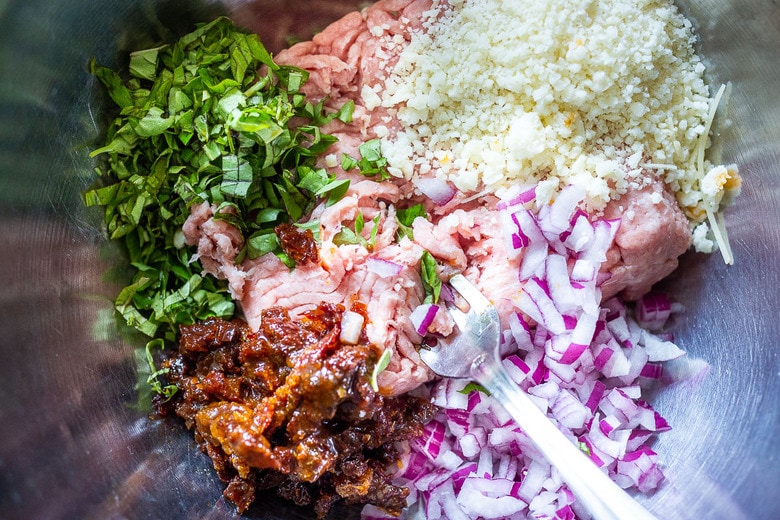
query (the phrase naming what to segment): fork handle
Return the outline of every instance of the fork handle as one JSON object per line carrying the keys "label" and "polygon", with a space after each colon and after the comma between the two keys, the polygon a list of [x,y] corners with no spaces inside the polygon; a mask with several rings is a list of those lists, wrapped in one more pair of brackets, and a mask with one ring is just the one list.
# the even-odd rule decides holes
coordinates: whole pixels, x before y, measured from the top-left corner
{"label": "fork handle", "polygon": [[558,471],[562,479],[584,507],[589,511],[595,520],[658,520],[652,514],[615,483],[566,437],[510,378],[501,364],[490,355],[485,354],[478,357],[471,366],[471,375],[496,398],[510,414],[543,455]]}

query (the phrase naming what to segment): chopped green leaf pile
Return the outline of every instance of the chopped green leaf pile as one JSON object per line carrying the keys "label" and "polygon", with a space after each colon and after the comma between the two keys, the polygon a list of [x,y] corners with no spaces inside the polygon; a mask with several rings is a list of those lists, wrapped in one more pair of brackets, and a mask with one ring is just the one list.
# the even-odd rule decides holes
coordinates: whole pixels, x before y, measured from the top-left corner
{"label": "chopped green leaf pile", "polygon": [[[243,233],[246,245],[240,256],[253,258],[269,253],[283,255],[273,228],[282,222],[296,222],[311,210],[318,196],[332,202],[344,195],[349,185],[315,168],[316,159],[337,139],[321,131],[321,127],[335,118],[349,123],[354,107],[348,102],[338,112],[325,114],[323,101],[312,105],[299,89],[308,79],[306,71],[276,64],[256,36],[239,31],[224,17],[199,27],[174,43],[131,53],[128,78],[91,61],[90,70],[106,87],[119,112],[108,128],[106,144],[92,153],[101,157],[98,186],[84,193],[87,206],[105,206],[105,221],[110,239],[122,239],[136,272],[132,282],[123,289],[114,303],[128,324],[149,336],[175,340],[179,326],[214,316],[231,317],[235,307],[224,283],[200,275],[202,268],[185,246],[180,229],[195,203],[208,202],[218,206],[216,218],[228,221]],[[375,157],[368,147],[365,168],[381,175],[381,157]]]}

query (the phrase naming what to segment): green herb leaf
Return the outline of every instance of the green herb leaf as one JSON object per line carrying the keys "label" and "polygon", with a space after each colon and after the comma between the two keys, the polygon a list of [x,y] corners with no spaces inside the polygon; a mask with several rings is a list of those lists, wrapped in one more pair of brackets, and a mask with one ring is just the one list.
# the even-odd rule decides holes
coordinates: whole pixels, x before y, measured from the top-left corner
{"label": "green herb leaf", "polygon": [[156,107],[151,107],[146,115],[140,120],[138,122],[134,129],[139,137],[152,137],[161,134],[170,128],[173,122],[173,117],[163,117],[163,109]]}
{"label": "green herb leaf", "polygon": [[360,245],[370,250],[374,247],[379,227],[379,223],[381,218],[381,214],[376,215],[371,221],[372,227],[367,240],[362,234],[365,227],[365,221],[362,212],[358,212],[354,225],[354,230],[345,225],[341,229],[333,238],[334,245]]}
{"label": "green herb leaf", "polygon": [[319,220],[315,220],[317,219],[304,223],[296,223],[295,226],[301,229],[307,230],[311,231],[314,239],[319,246],[321,242],[320,231],[320,225]]}
{"label": "green herb leaf", "polygon": [[358,160],[352,157],[347,154],[342,154],[341,168],[345,171],[350,171],[358,166]]}
{"label": "green herb leaf", "polygon": [[379,225],[381,214],[377,214],[372,220],[373,225],[367,244],[369,250],[373,249],[374,245],[375,245],[376,239],[378,233]]}
{"label": "green herb leaf", "polygon": [[159,51],[166,46],[158,47],[134,52],[130,54],[129,70],[132,75],[138,78],[154,81],[157,75],[156,71],[157,67]]}
{"label": "green herb leaf", "polygon": [[105,86],[111,99],[121,108],[130,107],[133,103],[132,97],[129,90],[125,87],[119,74],[108,68],[97,65],[95,60],[91,59],[89,65],[90,72],[98,78]]}
{"label": "green herb leaf", "polygon": [[364,218],[362,212],[358,212],[358,214],[355,220],[355,233],[360,234],[360,232],[361,234],[365,224]]}
{"label": "green herb leaf", "polygon": [[233,154],[227,154],[222,157],[222,162],[223,178],[220,187],[223,195],[244,199],[250,191],[254,177],[252,168],[248,161],[244,160]]}
{"label": "green herb leaf", "polygon": [[408,208],[396,210],[396,218],[398,226],[397,236],[398,240],[407,237],[411,240],[413,240],[413,234],[412,225],[415,219],[418,217],[428,218],[428,214],[423,204],[418,204]]}
{"label": "green herb leaf", "polygon": [[365,239],[354,231],[348,227],[344,226],[333,238],[333,243],[338,246],[345,245],[362,245],[365,243]]}
{"label": "green herb leaf", "polygon": [[467,395],[474,391],[477,391],[489,396],[491,395],[483,386],[478,383],[474,382],[469,382],[464,388],[458,391],[459,393]]}
{"label": "green herb leaf", "polygon": [[421,276],[424,290],[426,295],[424,299],[424,303],[438,303],[442,283],[437,273],[437,263],[433,256],[427,250],[423,252],[421,259]]}
{"label": "green herb leaf", "polygon": [[340,180],[333,180],[316,192],[316,195],[321,196],[327,194],[327,204],[331,205],[344,197],[349,188],[350,184],[349,179],[344,179]]}
{"label": "green herb leaf", "polygon": [[375,393],[379,391],[377,380],[380,373],[384,371],[388,367],[392,354],[391,349],[385,349],[380,357],[377,361],[372,372],[370,383]]}
{"label": "green herb leaf", "polygon": [[159,339],[155,339],[148,342],[145,349],[146,357],[150,372],[147,379],[147,384],[149,384],[153,392],[161,394],[168,400],[172,398],[179,389],[174,385],[164,385],[159,378],[169,372],[169,368],[157,369],[154,360],[152,349],[155,348],[160,349],[164,348],[164,342]]}
{"label": "green herb leaf", "polygon": [[269,253],[272,253],[276,251],[280,248],[280,243],[277,235],[271,231],[260,231],[250,236],[246,243],[249,258],[254,259]]}
{"label": "green herb leaf", "polygon": [[357,167],[362,174],[369,177],[379,176],[379,180],[385,180],[391,177],[387,169],[387,159],[381,154],[381,141],[377,139],[373,139],[362,143],[359,147],[360,159],[355,159],[346,154],[342,154],[342,169],[346,171],[350,171]]}

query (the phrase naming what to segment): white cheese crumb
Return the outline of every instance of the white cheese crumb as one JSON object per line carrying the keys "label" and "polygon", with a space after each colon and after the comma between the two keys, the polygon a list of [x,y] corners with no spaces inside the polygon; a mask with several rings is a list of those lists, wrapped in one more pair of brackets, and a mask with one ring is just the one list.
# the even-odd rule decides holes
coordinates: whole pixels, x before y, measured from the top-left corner
{"label": "white cheese crumb", "polygon": [[711,253],[715,250],[715,242],[709,238],[709,228],[707,223],[703,222],[694,228],[692,235],[693,241],[693,246],[696,252]]}
{"label": "white cheese crumb", "polygon": [[382,101],[380,97],[375,90],[371,86],[367,85],[363,85],[361,92],[361,97],[365,106],[367,110],[371,111],[381,105]]}
{"label": "white cheese crumb", "polygon": [[338,166],[338,159],[336,155],[334,154],[329,154],[325,156],[325,165],[329,168],[333,168],[337,166]]}

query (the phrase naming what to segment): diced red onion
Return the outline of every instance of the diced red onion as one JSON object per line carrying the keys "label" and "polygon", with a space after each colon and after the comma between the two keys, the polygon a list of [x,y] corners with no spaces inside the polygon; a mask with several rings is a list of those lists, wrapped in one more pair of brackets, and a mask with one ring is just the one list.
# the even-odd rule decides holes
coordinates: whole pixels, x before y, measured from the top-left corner
{"label": "diced red onion", "polygon": [[404,266],[398,263],[372,255],[366,259],[366,267],[369,271],[374,273],[383,278],[389,278],[397,276],[400,274]]}
{"label": "diced red onion", "polygon": [[518,308],[528,315],[534,320],[542,325],[554,334],[561,334],[565,332],[565,326],[562,315],[551,298],[543,281],[535,277],[527,281],[523,291],[517,301]]}
{"label": "diced red onion", "polygon": [[671,315],[672,311],[672,305],[668,298],[662,293],[648,293],[641,298],[636,307],[636,313],[637,319],[642,326],[652,330],[658,329],[664,325]]}
{"label": "diced red onion", "polygon": [[663,481],[663,476],[657,466],[657,455],[648,448],[644,448],[627,454],[620,460],[618,460],[617,469],[619,474],[628,478],[632,484],[636,486],[641,492],[647,492],[657,488],[659,484]]}
{"label": "diced red onion", "polygon": [[451,410],[465,410],[467,406],[467,396],[462,393],[464,382],[452,379],[442,379],[433,389],[431,397],[433,404]]}
{"label": "diced red onion", "polygon": [[443,206],[452,200],[457,192],[455,188],[444,179],[436,177],[424,177],[416,179],[415,185],[420,191],[423,194],[433,201],[436,205]]}
{"label": "diced red onion", "polygon": [[345,311],[342,316],[341,326],[340,341],[343,343],[353,345],[359,342],[364,322],[364,317],[358,313],[350,311]]}
{"label": "diced red onion", "polygon": [[607,325],[615,338],[624,345],[631,340],[631,333],[626,319],[624,315],[619,315],[607,321]]}
{"label": "diced red onion", "polygon": [[518,463],[519,457],[512,452],[517,448],[518,444],[515,440],[510,445],[510,452],[502,456],[499,462],[499,466],[494,475],[495,477],[509,480],[513,482],[514,484],[511,491],[512,496],[519,498],[518,494],[520,483],[515,480],[517,476]]}
{"label": "diced red onion", "polygon": [[576,371],[572,365],[562,363],[551,356],[546,356],[544,359],[544,365],[549,369],[550,373],[555,375],[555,377],[568,384],[574,383],[576,376]]}
{"label": "diced red onion", "polygon": [[458,409],[445,409],[445,415],[447,419],[447,424],[450,430],[457,435],[459,434],[464,434],[469,424],[469,411]]}
{"label": "diced red onion", "polygon": [[426,454],[431,459],[436,459],[440,452],[444,438],[446,429],[444,423],[437,420],[431,420],[425,427],[423,437],[418,440],[418,444],[421,448],[422,452]]}
{"label": "diced red onion", "polygon": [[516,186],[512,191],[503,198],[497,205],[497,210],[505,210],[509,208],[529,202],[535,199],[536,195],[536,186]]}
{"label": "diced red onion", "polygon": [[458,500],[462,510],[471,518],[497,519],[510,517],[518,513],[527,507],[527,503],[511,495],[514,483],[501,479],[481,478],[477,476],[469,476],[463,484]]}
{"label": "diced red onion", "polygon": [[543,362],[539,362],[536,367],[532,375],[532,379],[534,383],[539,384],[546,382],[548,378],[549,372]]}
{"label": "diced red onion", "polygon": [[558,254],[549,254],[546,260],[545,271],[545,280],[549,289],[550,296],[560,313],[567,313],[578,307],[582,300],[578,296],[577,291],[572,287],[568,269],[567,260],[565,256]]}
{"label": "diced red onion", "polygon": [[648,440],[656,433],[646,430],[637,429],[633,429],[630,433],[626,448],[627,448],[627,451],[634,451],[643,447]]}
{"label": "diced red onion", "polygon": [[519,384],[527,377],[531,370],[530,367],[518,356],[513,354],[504,359],[502,363],[512,379]]}
{"label": "diced red onion", "polygon": [[[620,377],[628,375],[631,368],[631,364],[621,348],[617,344],[614,339],[603,348],[611,350],[611,352],[606,361],[600,371],[608,378]],[[598,367],[598,360],[605,352],[601,351],[596,358]]]}
{"label": "diced red onion", "polygon": [[628,360],[629,368],[627,374],[621,376],[621,383],[627,385],[640,376],[641,372],[648,361],[648,355],[645,349],[639,348],[630,348],[625,350],[629,351]]}
{"label": "diced red onion", "polygon": [[577,209],[578,205],[585,195],[585,191],[581,186],[570,185],[563,188],[550,207],[550,223],[561,232],[565,230],[571,226],[571,219]]}
{"label": "diced red onion", "polygon": [[454,487],[456,491],[460,490],[463,484],[468,476],[476,473],[477,469],[477,463],[469,463],[471,464],[466,464],[452,474],[452,479]]}
{"label": "diced red onion", "polygon": [[577,252],[584,250],[589,243],[593,240],[595,233],[593,226],[588,218],[586,214],[580,214],[576,216],[576,220],[571,230],[567,235],[564,240],[565,245],[572,251]]}
{"label": "diced red onion", "polygon": [[[632,384],[626,383],[626,385],[618,388],[620,392],[629,398],[635,401],[641,398],[642,390],[640,386],[636,384]],[[639,404],[637,401],[637,407]]]}
{"label": "diced red onion", "polygon": [[512,336],[516,343],[518,349],[525,351],[529,351],[533,349],[533,341],[530,327],[523,317],[516,313],[512,313],[508,319]]}
{"label": "diced red onion", "polygon": [[617,387],[607,394],[600,404],[600,408],[607,414],[611,414],[618,418],[624,424],[629,422],[638,412],[639,406],[622,391]]}
{"label": "diced red onion", "polygon": [[487,436],[483,428],[473,428],[459,438],[457,442],[464,457],[468,458],[472,458],[479,454],[485,445]]}
{"label": "diced red onion", "polygon": [[454,301],[454,295],[451,289],[448,284],[442,284],[440,291],[440,300],[445,303],[450,303]]}
{"label": "diced red onion", "polygon": [[594,234],[593,239],[590,244],[581,251],[577,258],[584,258],[601,263],[606,260],[606,253],[610,246],[619,228],[620,221],[616,220],[597,220],[593,225]]}
{"label": "diced red onion", "polygon": [[415,480],[424,474],[427,466],[428,460],[421,452],[412,451],[403,471],[400,475],[402,478],[406,478],[411,480]]}
{"label": "diced red onion", "polygon": [[589,395],[585,404],[591,411],[591,412],[595,412],[597,406],[604,394],[606,389],[606,385],[602,382],[598,380],[594,382],[593,387]]}
{"label": "diced red onion", "polygon": [[467,411],[473,412],[482,401],[481,395],[479,391],[474,390],[469,393],[468,398],[468,404]]}
{"label": "diced red onion", "polygon": [[556,520],[574,520],[575,516],[574,512],[569,504],[566,504],[565,506],[555,511],[555,516]]}
{"label": "diced red onion", "polygon": [[603,432],[599,426],[593,426],[590,430],[587,436],[591,444],[603,454],[613,458],[618,458],[624,455],[626,447],[624,443],[611,438]]}
{"label": "diced red onion", "polygon": [[595,282],[598,272],[597,264],[587,259],[577,259],[572,269],[571,278],[573,281],[584,282]]}
{"label": "diced red onion", "polygon": [[551,409],[553,416],[564,426],[571,429],[580,429],[584,427],[585,423],[590,417],[590,412],[572,393],[564,389],[559,394],[557,398],[553,403]]}
{"label": "diced red onion", "polygon": [[649,361],[654,362],[667,361],[681,357],[685,352],[672,342],[662,340],[656,336],[646,331],[641,335],[641,340],[646,350],[649,357]]}
{"label": "diced red onion", "polygon": [[620,426],[620,421],[613,415],[609,415],[602,419],[599,423],[599,428],[601,432],[605,435],[609,436],[616,428]]}
{"label": "diced red onion", "polygon": [[662,378],[663,372],[663,365],[656,363],[647,363],[642,369],[640,375],[647,378],[652,379],[658,380]]}
{"label": "diced red onion", "polygon": [[416,331],[419,335],[424,336],[428,333],[428,328],[432,323],[439,309],[439,306],[434,304],[422,304],[415,308],[410,315],[410,319]]}

